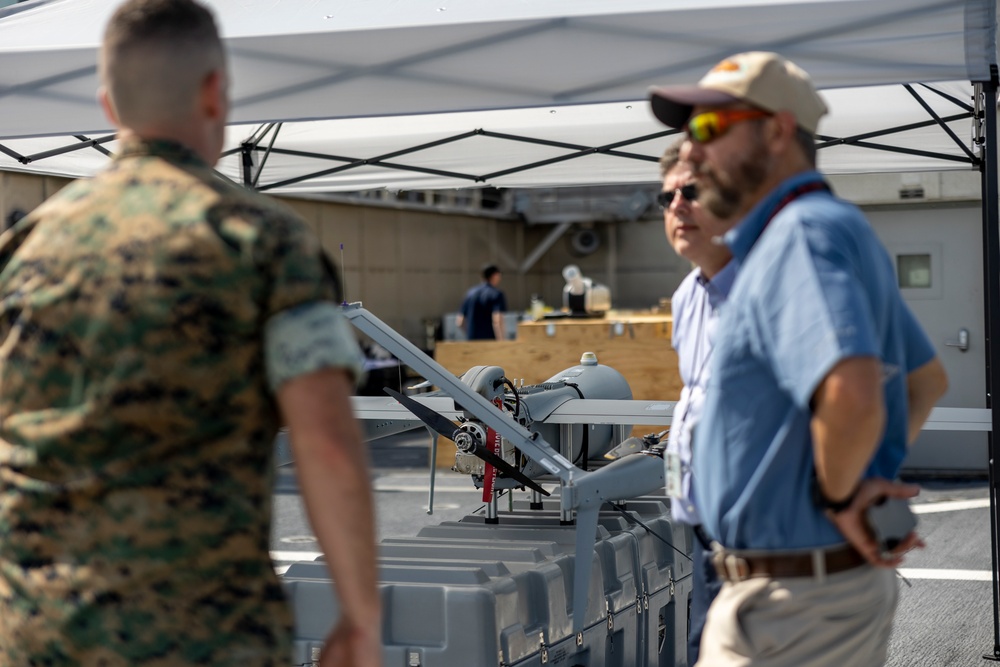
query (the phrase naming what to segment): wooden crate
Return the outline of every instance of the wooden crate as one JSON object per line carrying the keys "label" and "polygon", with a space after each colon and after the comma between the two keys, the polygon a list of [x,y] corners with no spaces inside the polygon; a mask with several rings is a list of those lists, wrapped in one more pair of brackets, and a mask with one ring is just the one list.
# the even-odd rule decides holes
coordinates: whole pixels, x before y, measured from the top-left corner
{"label": "wooden crate", "polygon": [[617,339],[593,343],[585,346],[565,344],[558,340],[550,341],[458,342],[439,343],[436,352],[436,360],[449,371],[459,376],[477,364],[503,367],[506,376],[517,383],[534,384],[544,381],[565,369],[579,364],[583,352],[595,352],[600,364],[612,367],[623,375],[629,383],[634,398],[642,400],[677,400],[681,387],[677,366],[677,356],[666,340],[629,340]]}

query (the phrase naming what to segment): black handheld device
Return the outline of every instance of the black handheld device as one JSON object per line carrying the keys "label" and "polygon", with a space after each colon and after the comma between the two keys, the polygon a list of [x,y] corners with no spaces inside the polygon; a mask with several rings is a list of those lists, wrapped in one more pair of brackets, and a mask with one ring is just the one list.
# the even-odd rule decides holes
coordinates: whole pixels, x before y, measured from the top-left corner
{"label": "black handheld device", "polygon": [[908,500],[883,496],[867,509],[868,522],[873,532],[880,549],[884,553],[889,552],[896,548],[910,532],[917,527],[917,519],[910,507]]}

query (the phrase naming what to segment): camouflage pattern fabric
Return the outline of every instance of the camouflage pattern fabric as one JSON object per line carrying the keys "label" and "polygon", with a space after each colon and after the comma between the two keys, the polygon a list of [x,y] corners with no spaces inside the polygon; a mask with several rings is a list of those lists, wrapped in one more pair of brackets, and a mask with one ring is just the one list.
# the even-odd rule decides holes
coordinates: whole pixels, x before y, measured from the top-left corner
{"label": "camouflage pattern fabric", "polygon": [[110,167],[92,180],[74,182],[0,238],[0,665],[241,665],[290,665],[291,619],[269,557],[273,438],[279,425],[264,369],[262,331],[270,317],[302,303],[340,300],[335,277],[306,225],[279,204],[219,179],[200,159],[177,143],[128,141]]}
{"label": "camouflage pattern fabric", "polygon": [[319,369],[332,367],[347,370],[359,383],[364,377],[364,357],[352,333],[351,327],[339,306],[331,302],[312,302],[277,315],[269,320],[265,329],[265,365],[270,388],[276,389],[289,379],[310,373]]}

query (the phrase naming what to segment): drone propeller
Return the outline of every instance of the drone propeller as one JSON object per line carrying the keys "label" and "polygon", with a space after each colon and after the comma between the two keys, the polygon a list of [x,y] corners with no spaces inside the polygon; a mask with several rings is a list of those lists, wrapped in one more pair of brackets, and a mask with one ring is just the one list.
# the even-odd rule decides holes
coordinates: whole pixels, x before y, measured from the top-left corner
{"label": "drone propeller", "polygon": [[[400,403],[429,427],[449,440],[454,440],[459,427],[448,419],[438,413],[407,396],[387,387],[385,392]],[[488,450],[480,443],[472,441],[471,453],[492,466],[507,476],[544,495],[549,496],[549,492],[501,458]]]}

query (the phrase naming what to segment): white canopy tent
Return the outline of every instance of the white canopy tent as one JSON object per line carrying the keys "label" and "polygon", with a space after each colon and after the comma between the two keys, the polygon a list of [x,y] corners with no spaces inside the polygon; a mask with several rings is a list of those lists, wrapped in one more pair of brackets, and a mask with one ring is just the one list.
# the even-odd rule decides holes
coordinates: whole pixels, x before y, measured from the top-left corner
{"label": "white canopy tent", "polygon": [[[987,80],[996,57],[996,12],[993,0],[670,0],[538,0],[516,3],[475,0],[327,2],[212,0],[231,58],[234,103],[228,145],[232,154],[219,165],[223,174],[273,192],[301,193],[380,188],[522,187],[653,181],[666,130],[652,119],[644,100],[648,86],[694,81],[725,55],[750,48],[778,50],[804,67],[825,91],[833,112],[820,128],[832,145],[819,154],[827,172],[939,170],[973,165],[970,80]],[[96,105],[96,47],[117,0],[35,0],[0,10],[0,168],[78,176],[92,173],[108,159],[94,144],[113,150],[111,129]],[[841,140],[923,123],[872,142],[893,148],[873,152]],[[954,134],[948,135],[914,96],[894,83],[926,82],[953,99],[917,87],[916,92]],[[245,161],[239,147],[249,141],[251,160]]]}
{"label": "white canopy tent", "polygon": [[[993,388],[1000,388],[1000,236],[996,166],[997,0],[278,0],[205,0],[217,14],[231,60],[233,110],[228,149],[219,170],[232,178],[271,192],[308,192],[378,188],[437,188],[487,184],[499,186],[581,185],[653,181],[666,130],[651,120],[645,100],[649,86],[693,82],[725,55],[751,49],[778,51],[804,67],[827,96],[834,113],[821,124],[821,167],[830,173],[978,168],[983,175],[984,282],[986,290],[987,404],[993,410],[990,444],[991,511],[994,551],[994,657],[1000,658],[996,458],[992,433],[1000,432],[1000,407],[992,402]],[[105,23],[119,0],[33,0],[0,10],[0,168],[76,176],[94,173],[106,160],[114,138],[95,102],[97,49]],[[976,107],[971,82],[982,83]]]}

